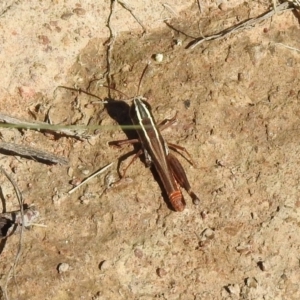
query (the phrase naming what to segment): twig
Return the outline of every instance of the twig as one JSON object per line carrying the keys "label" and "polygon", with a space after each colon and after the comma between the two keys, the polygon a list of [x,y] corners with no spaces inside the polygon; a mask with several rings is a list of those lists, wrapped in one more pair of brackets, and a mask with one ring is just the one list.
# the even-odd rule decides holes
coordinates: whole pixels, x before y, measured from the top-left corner
{"label": "twig", "polygon": [[68,192],[68,194],[72,194],[74,192],[80,187],[84,184],[91,180],[91,179],[104,172],[110,167],[114,164],[112,163],[111,163],[107,165],[94,173],[90,176],[83,180],[80,184],[73,188]]}
{"label": "twig", "polygon": [[16,125],[11,127],[19,128],[40,130],[44,130],[49,132],[53,132],[58,134],[62,134],[67,136],[81,138],[85,138],[84,134],[80,136],[80,133],[76,132],[75,130],[71,130],[67,128],[64,128],[67,126],[51,125],[47,124],[49,123],[42,122],[38,122],[34,123],[21,120],[17,118],[13,117],[0,113],[0,128],[3,122],[4,123],[14,125]]}
{"label": "twig", "polygon": [[273,4],[273,7],[276,15],[277,12],[277,0],[272,0]]}
{"label": "twig", "polygon": [[[110,13],[108,17],[107,26],[109,29],[110,34],[108,42],[107,53],[107,69],[104,75],[105,76],[106,76],[108,86],[110,86],[111,82],[111,69],[112,53],[114,45],[114,43],[116,38],[116,34],[112,28],[111,23],[111,19],[113,15],[117,1],[116,0],[112,0],[111,2],[111,6]],[[109,96],[110,98],[110,91],[108,88]]]}
{"label": "twig", "polygon": [[197,0],[197,2],[200,13],[201,15],[202,11],[201,0]]}
{"label": "twig", "polygon": [[[104,75],[106,77],[108,86],[110,86],[111,82],[111,71],[112,53],[115,41],[117,35],[115,31],[113,30],[112,26],[112,22],[111,20],[113,15],[115,11],[116,3],[119,3],[122,7],[130,12],[130,13],[135,19],[143,29],[143,34],[147,32],[145,27],[137,16],[133,13],[133,9],[129,7],[127,3],[125,1],[121,0],[111,0],[110,14],[109,14],[107,22],[107,26],[109,29],[110,35],[107,44],[108,45],[107,50],[107,66],[106,71]],[[110,96],[110,90],[108,90],[109,92],[109,98]]]}
{"label": "twig", "polygon": [[119,2],[122,7],[130,12],[130,13],[135,19],[138,23],[143,29],[143,35],[147,31],[145,27],[137,16],[133,13],[133,9],[129,7],[127,3],[125,1],[121,0],[117,0],[115,1]]}
{"label": "twig", "polygon": [[0,152],[1,152],[5,154],[11,154],[18,155],[23,157],[32,158],[30,159],[35,158],[36,160],[45,162],[50,163],[67,165],[69,161],[65,158],[56,156],[48,152],[46,152],[27,146],[18,145],[13,143],[0,142]]}
{"label": "twig", "polygon": [[[14,1],[10,4],[6,3],[3,4],[3,10],[0,12],[0,18],[7,12],[11,9],[12,9],[15,4],[17,4],[18,1]],[[4,7],[6,5],[8,6]]]}
{"label": "twig", "polygon": [[300,52],[300,49],[295,48],[284,44],[282,43],[274,43],[274,45],[279,45],[291,50],[293,50],[297,52]]}
{"label": "twig", "polygon": [[[101,103],[105,104],[108,102],[106,101],[94,94],[90,93],[87,91],[80,89],[64,86],[59,86],[55,89],[58,89],[62,88],[68,90],[77,92],[79,96],[82,93],[87,94],[87,95],[98,99],[100,104]],[[98,79],[95,79],[92,81],[96,80]]]}
{"label": "twig", "polygon": [[293,10],[294,8],[295,7],[291,7],[291,3],[289,2],[284,2],[275,8],[265,13],[258,17],[249,19],[231,27],[224,30],[216,34],[210,36],[204,37],[200,37],[191,42],[187,47],[188,48],[193,49],[197,46],[206,41],[221,39],[234,32],[240,31],[253,26],[258,23],[271,17],[276,13],[283,11]]}
{"label": "twig", "polygon": [[300,0],[286,0],[286,1],[291,3],[291,4],[295,6],[295,8],[298,8],[299,10],[300,6]]}
{"label": "twig", "polygon": [[170,12],[177,17],[179,17],[178,13],[169,5],[165,3],[163,3],[162,6]]}

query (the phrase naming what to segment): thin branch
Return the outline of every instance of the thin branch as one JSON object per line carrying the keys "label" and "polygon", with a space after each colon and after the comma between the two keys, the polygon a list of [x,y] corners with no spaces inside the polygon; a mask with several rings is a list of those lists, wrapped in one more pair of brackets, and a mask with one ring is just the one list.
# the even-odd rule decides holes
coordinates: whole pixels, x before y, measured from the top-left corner
{"label": "thin branch", "polygon": [[4,114],[0,113],[0,127],[4,127],[2,123],[16,125],[11,127],[29,129],[44,130],[50,132],[67,136],[81,138],[86,137],[77,131],[66,128],[67,126],[56,125],[52,125],[44,122],[34,122],[36,123],[29,122]]}
{"label": "thin branch", "polygon": [[17,155],[19,156],[33,159],[33,158],[39,161],[50,163],[66,165],[68,164],[68,160],[66,158],[60,157],[59,157],[48,152],[43,151],[27,146],[20,145],[12,143],[0,142],[0,153]]}
{"label": "thin branch", "polygon": [[119,2],[122,7],[130,12],[130,13],[135,19],[138,23],[143,29],[143,35],[147,31],[145,26],[144,26],[139,18],[133,13],[133,9],[129,7],[127,3],[125,1],[121,0],[117,0],[117,2]]}
{"label": "thin branch", "polygon": [[300,49],[289,46],[282,43],[274,43],[274,45],[277,45],[282,46],[288,49],[293,50],[297,52],[300,52]]}
{"label": "thin branch", "polygon": [[262,21],[272,17],[274,14],[285,11],[292,10],[295,8],[291,7],[291,3],[289,2],[284,2],[273,9],[255,18],[252,18],[226,29],[216,34],[210,36],[204,37],[199,37],[190,43],[187,47],[188,48],[193,49],[197,46],[206,41],[215,40],[223,38],[235,32],[241,31],[248,28],[255,26],[258,23]]}
{"label": "thin branch", "polygon": [[111,163],[107,165],[94,173],[90,176],[83,180],[80,184],[73,188],[68,192],[68,194],[72,194],[74,192],[80,187],[84,184],[85,184],[93,178],[100,174],[104,172],[110,167],[114,164],[112,163]]}
{"label": "thin branch", "polygon": [[197,0],[198,7],[200,12],[201,15],[203,11],[203,9],[202,11],[201,0]]}

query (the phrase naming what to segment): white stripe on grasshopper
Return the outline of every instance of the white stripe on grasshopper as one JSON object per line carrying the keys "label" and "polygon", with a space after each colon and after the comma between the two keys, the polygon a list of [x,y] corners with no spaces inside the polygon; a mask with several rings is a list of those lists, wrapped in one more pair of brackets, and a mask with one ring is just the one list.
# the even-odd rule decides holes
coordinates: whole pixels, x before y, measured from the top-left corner
{"label": "white stripe on grasshopper", "polygon": [[[155,150],[152,145],[151,139],[150,139],[144,126],[142,122],[143,119],[140,112],[139,107],[142,107],[144,112],[151,123],[151,125],[155,133],[156,137],[156,138],[159,142],[160,148],[161,153],[166,153],[167,156],[169,152],[169,149],[167,145],[163,139],[163,146],[161,143],[160,144],[159,134],[155,124],[152,116],[148,108],[143,102],[143,98],[136,98],[132,101],[134,101],[135,107],[135,111],[140,125],[143,131],[144,135],[152,149],[153,152],[155,152]],[[165,148],[165,152],[164,149],[161,147],[164,146]]]}

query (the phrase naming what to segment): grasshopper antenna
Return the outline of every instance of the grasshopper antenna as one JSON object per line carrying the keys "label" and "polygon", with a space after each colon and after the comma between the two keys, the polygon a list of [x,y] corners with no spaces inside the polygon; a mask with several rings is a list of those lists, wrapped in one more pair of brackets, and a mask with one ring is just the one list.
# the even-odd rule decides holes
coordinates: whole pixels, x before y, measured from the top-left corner
{"label": "grasshopper antenna", "polygon": [[104,87],[110,90],[113,90],[119,93],[124,96],[128,99],[129,99],[128,95],[127,95],[119,90],[115,88],[110,87],[110,86],[105,85],[101,85],[99,86]]}
{"label": "grasshopper antenna", "polygon": [[142,73],[139,81],[137,95],[139,95],[139,93],[141,85],[142,80],[150,64],[150,62],[148,62]]}
{"label": "grasshopper antenna", "polygon": [[105,101],[96,95],[88,92],[81,89],[78,89],[65,86],[59,86],[55,89],[60,88],[62,88],[67,90],[74,91],[80,94],[81,93],[83,93],[90,96],[98,99],[102,102],[104,103],[107,101]]}
{"label": "grasshopper antenna", "polygon": [[[59,86],[56,88],[63,88],[72,91],[78,92],[80,95],[80,93],[84,93],[85,94],[96,98],[100,100],[101,102],[106,103],[108,102],[106,101],[105,101],[96,95],[81,89],[78,89],[65,86]],[[124,93],[117,89],[110,87],[106,85],[102,85],[101,83],[100,87],[104,87],[110,90],[113,90],[121,94],[127,98],[128,99],[129,97]]]}

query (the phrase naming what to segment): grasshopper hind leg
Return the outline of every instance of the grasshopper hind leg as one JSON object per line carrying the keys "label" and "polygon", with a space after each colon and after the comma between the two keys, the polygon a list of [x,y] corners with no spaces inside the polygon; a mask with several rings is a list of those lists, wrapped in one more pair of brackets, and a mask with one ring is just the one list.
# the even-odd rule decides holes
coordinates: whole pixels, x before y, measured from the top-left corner
{"label": "grasshopper hind leg", "polygon": [[173,154],[169,153],[167,157],[170,166],[173,174],[175,178],[179,185],[185,189],[192,199],[194,205],[198,205],[200,204],[200,200],[196,194],[193,191],[190,185],[185,172],[181,164],[178,160]]}

